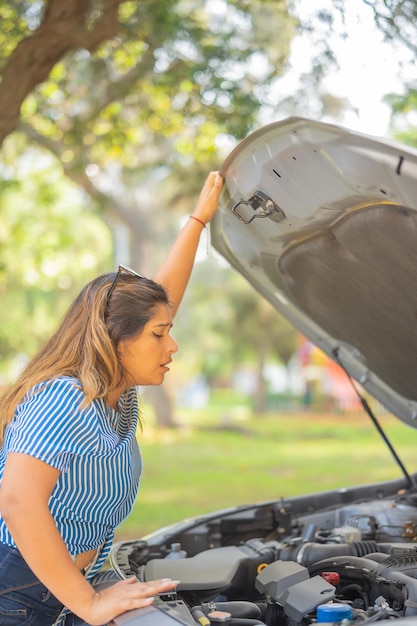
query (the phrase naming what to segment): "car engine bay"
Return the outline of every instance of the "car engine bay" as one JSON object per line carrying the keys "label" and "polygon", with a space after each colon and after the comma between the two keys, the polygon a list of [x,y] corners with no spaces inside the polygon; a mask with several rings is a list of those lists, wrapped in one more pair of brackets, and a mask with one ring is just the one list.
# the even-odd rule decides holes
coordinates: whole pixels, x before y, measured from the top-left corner
{"label": "car engine bay", "polygon": [[[114,546],[111,557],[113,569],[123,578],[134,575],[142,581],[168,577],[180,581],[175,593],[159,598],[155,606],[175,623],[207,625],[220,622],[243,626],[255,624],[270,626],[305,626],[317,623],[387,623],[395,618],[397,624],[417,623],[417,491],[404,485],[404,481],[391,481],[374,485],[341,490],[234,508],[185,521],[157,532],[143,539],[119,543]],[[142,624],[139,613],[134,623]]]}

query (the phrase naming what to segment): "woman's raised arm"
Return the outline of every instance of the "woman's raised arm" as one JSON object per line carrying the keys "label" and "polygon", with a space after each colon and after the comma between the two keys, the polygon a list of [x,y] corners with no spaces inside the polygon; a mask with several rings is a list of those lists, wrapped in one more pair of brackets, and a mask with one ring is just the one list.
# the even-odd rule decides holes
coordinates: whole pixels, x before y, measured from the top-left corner
{"label": "woman's raised arm", "polygon": [[167,256],[155,275],[154,279],[166,289],[172,303],[171,310],[173,317],[180,304],[191,274],[201,233],[205,225],[209,223],[217,209],[219,196],[222,186],[222,177],[216,172],[210,172],[203,186],[197,203],[192,215],[180,232]]}

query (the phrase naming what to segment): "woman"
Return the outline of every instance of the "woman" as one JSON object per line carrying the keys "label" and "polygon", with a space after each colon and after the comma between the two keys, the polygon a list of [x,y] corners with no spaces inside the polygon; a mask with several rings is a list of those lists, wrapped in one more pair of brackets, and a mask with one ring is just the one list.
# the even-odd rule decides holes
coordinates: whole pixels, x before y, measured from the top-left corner
{"label": "woman", "polygon": [[130,513],[139,485],[141,464],[135,433],[139,415],[136,385],[161,385],[178,346],[170,335],[172,323],[189,279],[202,229],[211,219],[217,207],[222,181],[217,172],[211,172],[203,186],[196,208],[177,238],[169,254],[152,281],[122,266],[117,273],[98,277],[86,286],[70,308],[57,331],[28,365],[1,399],[0,414],[4,431],[0,459],[0,623],[4,625],[47,626],[68,611],[92,625],[104,624],[125,611],[150,605],[154,595],[173,589],[179,581],[163,580],[140,583],[134,578],[121,581],[97,593],[89,582],[108,555],[115,527]]}

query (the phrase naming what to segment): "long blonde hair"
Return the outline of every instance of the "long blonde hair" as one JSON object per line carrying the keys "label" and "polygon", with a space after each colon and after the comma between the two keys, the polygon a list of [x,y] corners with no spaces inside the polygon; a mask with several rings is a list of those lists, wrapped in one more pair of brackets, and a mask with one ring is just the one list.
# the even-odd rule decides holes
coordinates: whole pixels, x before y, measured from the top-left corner
{"label": "long blonde hair", "polygon": [[123,382],[125,373],[118,357],[118,346],[121,341],[139,335],[147,322],[151,319],[157,306],[162,303],[169,305],[167,293],[162,286],[149,279],[127,274],[120,274],[117,278],[116,286],[108,299],[109,288],[116,275],[111,273],[99,277],[87,284],[69,308],[58,328],[40,350],[28,363],[15,382],[8,387],[0,399],[0,444],[3,439],[5,427],[13,417],[17,406],[26,394],[37,384],[64,375],[75,377],[79,381],[85,395],[84,405],[90,404],[95,398],[105,398]]}

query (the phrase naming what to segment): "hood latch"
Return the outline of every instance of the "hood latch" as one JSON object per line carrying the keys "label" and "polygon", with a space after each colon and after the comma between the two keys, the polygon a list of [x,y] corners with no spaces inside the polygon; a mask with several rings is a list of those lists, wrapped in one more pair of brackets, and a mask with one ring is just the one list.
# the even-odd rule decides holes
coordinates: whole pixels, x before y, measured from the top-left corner
{"label": "hood latch", "polygon": [[[247,200],[240,199],[232,208],[233,214],[246,224],[251,223],[256,218],[262,218],[269,217],[274,221],[278,223],[285,219],[286,216],[282,209],[266,194],[262,191],[258,190]],[[240,205],[247,205],[251,206],[255,213],[250,219],[245,219],[237,210]]]}

